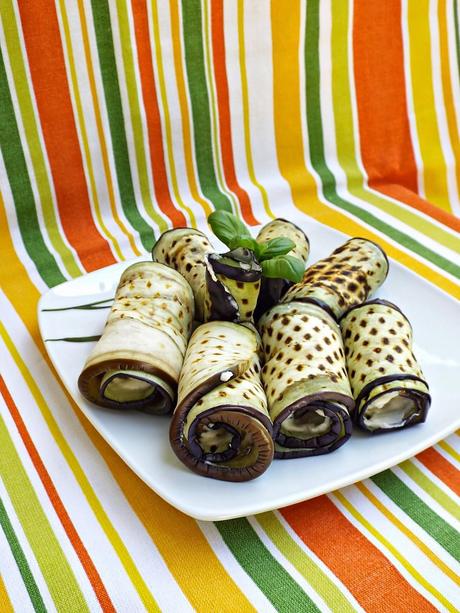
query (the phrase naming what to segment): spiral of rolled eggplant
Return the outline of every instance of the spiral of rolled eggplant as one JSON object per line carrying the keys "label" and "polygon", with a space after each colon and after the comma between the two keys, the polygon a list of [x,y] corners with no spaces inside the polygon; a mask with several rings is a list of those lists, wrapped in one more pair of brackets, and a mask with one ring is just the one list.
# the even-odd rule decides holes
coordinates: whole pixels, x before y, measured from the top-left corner
{"label": "spiral of rolled eggplant", "polygon": [[271,423],[268,415],[266,397],[261,384],[258,352],[259,340],[257,333],[248,327],[230,322],[214,321],[199,326],[192,335],[187,350],[179,382],[178,403],[173,415],[170,431],[171,445],[178,458],[192,471],[205,476],[228,481],[246,481],[259,476],[267,469],[273,458],[273,443],[271,435]]}
{"label": "spiral of rolled eggplant", "polygon": [[351,435],[352,423],[350,415],[355,406],[346,370],[344,352],[339,326],[327,311],[312,303],[291,302],[277,305],[263,315],[259,323],[265,362],[262,372],[262,378],[268,401],[269,413],[273,423],[273,434],[275,442],[275,458],[284,459],[330,453],[345,443]]}
{"label": "spiral of rolled eggplant", "polygon": [[260,290],[262,273],[261,267],[251,250],[244,248],[239,248],[224,254],[211,253],[206,256],[207,264],[207,272],[206,276],[207,294],[205,301],[204,316],[205,321],[220,320],[239,322],[252,321]]}
{"label": "spiral of rolled eggplant", "polygon": [[162,264],[151,262],[140,262],[129,267],[122,274],[105,328],[100,339],[89,356],[79,377],[78,384],[80,391],[85,398],[98,405],[111,408],[142,410],[154,414],[166,414],[171,412],[174,406],[178,381],[192,324],[194,312],[193,294],[190,285],[178,272]]}
{"label": "spiral of rolled eggplant", "polygon": [[404,428],[425,421],[431,400],[427,383],[412,351],[412,328],[407,318],[396,305],[384,300],[373,300],[349,310],[341,320],[341,326],[350,381],[356,401],[356,422],[361,428],[373,432],[379,432]]}
{"label": "spiral of rolled eggplant", "polygon": [[300,301],[315,303],[327,310],[337,320],[351,307],[363,302],[377,290],[386,278],[389,266],[387,256],[381,247],[374,242],[361,238],[352,238],[343,245],[333,251],[329,257],[319,261],[307,269],[301,282],[296,284],[289,289],[283,298],[283,302]]}
{"label": "spiral of rolled eggplant", "polygon": [[[281,218],[277,218],[263,226],[259,232],[256,239],[258,243],[264,244],[273,239],[282,237],[291,239],[295,244],[295,248],[288,253],[306,263],[308,259],[310,248],[308,237],[300,228],[291,222]],[[260,293],[258,299],[257,305],[254,316],[256,322],[264,312],[279,302],[288,289],[294,284],[290,281],[282,278],[277,279],[262,277]]]}
{"label": "spiral of rolled eggplant", "polygon": [[207,294],[206,281],[206,254],[213,252],[213,247],[205,234],[193,228],[176,228],[167,231],[162,234],[154,245],[152,252],[153,260],[167,265],[181,273],[191,286],[195,297],[195,316],[197,321],[203,321],[204,315],[204,302]]}

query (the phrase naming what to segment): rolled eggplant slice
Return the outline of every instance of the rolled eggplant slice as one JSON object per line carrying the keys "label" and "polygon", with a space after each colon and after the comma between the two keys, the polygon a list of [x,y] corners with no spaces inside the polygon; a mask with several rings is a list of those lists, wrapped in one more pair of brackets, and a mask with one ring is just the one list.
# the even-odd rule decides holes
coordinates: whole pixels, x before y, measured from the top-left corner
{"label": "rolled eggplant slice", "polygon": [[362,429],[374,432],[379,432],[404,428],[425,421],[431,400],[427,383],[412,351],[412,328],[407,318],[396,305],[384,300],[373,300],[349,310],[341,320],[341,326],[350,381],[356,401],[356,422]]}
{"label": "rolled eggplant slice", "polygon": [[315,303],[327,310],[338,320],[350,308],[363,302],[377,290],[386,278],[389,266],[387,256],[381,247],[374,242],[361,238],[353,238],[338,248],[328,257],[319,261],[307,269],[302,281],[291,287],[284,296],[283,302],[300,301]]}
{"label": "rolled eggplant slice", "polygon": [[248,327],[230,322],[214,321],[201,325],[192,335],[187,350],[179,382],[178,403],[171,422],[170,439],[172,447],[178,458],[191,470],[202,475],[226,481],[246,481],[259,476],[267,469],[273,458],[273,441],[271,435],[271,422],[268,415],[266,397],[261,384],[258,351],[258,334]]}
{"label": "rolled eggplant slice", "polygon": [[344,351],[339,326],[331,316],[319,306],[311,303],[292,302],[277,305],[264,314],[259,322],[265,364],[262,370],[262,378],[268,401],[269,413],[273,423],[273,434],[275,442],[275,457],[282,459],[316,455],[328,453],[343,445],[350,438],[352,426],[350,415],[355,406],[346,371]]}
{"label": "rolled eggplant slice", "polygon": [[94,403],[104,407],[124,409],[137,409],[156,414],[166,414],[171,412],[174,406],[178,380],[194,315],[193,293],[189,284],[178,272],[162,264],[151,262],[139,262],[127,268],[122,275],[103,334],[88,358],[78,381],[79,390],[85,398]]}
{"label": "rolled eggplant slice", "polygon": [[204,317],[205,321],[222,320],[237,322],[252,321],[260,290],[262,270],[252,251],[245,248],[239,248],[224,254],[211,253],[207,255],[207,273],[206,277],[207,289],[207,297],[205,301]]}
{"label": "rolled eggplant slice", "polygon": [[195,316],[198,321],[203,321],[204,313],[204,302],[207,294],[206,283],[206,255],[214,251],[210,242],[205,234],[195,229],[189,228],[176,228],[163,233],[153,247],[152,254],[153,260],[164,264],[180,272],[191,285],[195,299]]}
{"label": "rolled eggplant slice", "polygon": [[[281,218],[277,218],[262,227],[256,239],[260,243],[265,243],[275,238],[285,237],[291,239],[295,244],[295,248],[288,253],[306,263],[308,259],[310,249],[309,240],[306,234],[297,226],[291,222]],[[262,277],[261,288],[254,316],[256,321],[260,318],[263,313],[279,302],[286,292],[293,284],[290,280],[280,278],[278,279]]]}

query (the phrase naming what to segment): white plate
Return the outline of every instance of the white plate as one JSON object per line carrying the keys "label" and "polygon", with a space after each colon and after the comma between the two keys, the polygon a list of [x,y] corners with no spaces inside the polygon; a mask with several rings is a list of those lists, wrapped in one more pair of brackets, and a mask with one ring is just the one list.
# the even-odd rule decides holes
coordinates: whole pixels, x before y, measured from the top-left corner
{"label": "white plate", "polygon": [[[456,301],[397,263],[391,262],[389,277],[378,294],[397,303],[412,321],[415,334],[415,351],[430,385],[433,401],[427,422],[404,431],[372,436],[356,431],[349,442],[330,455],[290,460],[276,460],[264,475],[248,483],[230,483],[204,478],[191,472],[179,462],[169,446],[168,435],[169,419],[133,412],[129,414],[96,407],[85,400],[78,391],[77,378],[94,343],[45,342],[48,353],[64,384],[85,415],[104,438],[143,481],[169,503],[190,516],[204,520],[220,520],[248,515],[278,508],[317,496],[363,479],[405,460],[442,439],[460,426],[460,307]],[[122,272],[131,262],[122,262],[54,287],[39,302],[39,325],[43,339],[100,335],[109,310],[73,310],[43,313],[43,309],[77,305],[112,297]],[[344,235],[314,222],[303,224],[312,244],[311,262],[328,254],[344,240]]]}

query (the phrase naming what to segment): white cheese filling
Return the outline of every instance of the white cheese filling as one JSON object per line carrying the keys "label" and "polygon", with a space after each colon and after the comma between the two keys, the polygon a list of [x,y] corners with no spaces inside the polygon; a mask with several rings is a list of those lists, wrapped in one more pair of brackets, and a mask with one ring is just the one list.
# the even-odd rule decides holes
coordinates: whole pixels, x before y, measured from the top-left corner
{"label": "white cheese filling", "polygon": [[165,402],[166,400],[162,395],[158,394],[158,398],[154,398],[160,386],[172,399],[174,396],[174,392],[166,383],[159,378],[149,373],[138,371],[108,371],[102,379],[100,387],[103,391],[103,395],[109,399],[121,403],[137,402],[152,397],[152,402]]}
{"label": "white cheese filling", "polygon": [[364,424],[369,430],[384,429],[390,429],[402,426],[411,415],[417,412],[417,405],[414,400],[408,397],[400,395],[398,391],[385,394],[370,402],[363,417]]}
{"label": "white cheese filling", "polygon": [[294,412],[282,422],[280,430],[285,436],[306,439],[327,433],[330,429],[332,421],[331,418],[326,415],[322,409],[317,409],[313,411],[306,411],[300,415],[299,412]]}

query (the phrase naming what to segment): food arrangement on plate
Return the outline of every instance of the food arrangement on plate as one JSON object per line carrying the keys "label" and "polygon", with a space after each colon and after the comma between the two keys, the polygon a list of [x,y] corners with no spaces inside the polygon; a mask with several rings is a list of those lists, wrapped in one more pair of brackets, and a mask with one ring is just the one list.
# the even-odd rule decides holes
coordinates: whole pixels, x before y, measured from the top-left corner
{"label": "food arrangement on plate", "polygon": [[397,306],[386,300],[368,300],[383,283],[388,273],[388,260],[381,246],[362,238],[352,238],[326,258],[305,269],[309,253],[309,240],[301,229],[286,220],[276,219],[264,226],[255,239],[239,218],[221,210],[210,215],[209,222],[214,233],[230,250],[218,254],[206,234],[191,228],[178,228],[162,233],[153,248],[151,261],[136,263],[123,272],[105,328],[86,362],[77,382],[81,393],[89,401],[108,408],[145,411],[154,414],[171,414],[170,441],[173,452],[187,467],[198,474],[226,481],[248,481],[267,471],[273,459],[285,459],[330,453],[350,440],[353,423],[365,431],[374,433],[401,429],[425,421],[430,403],[428,386],[412,352],[412,326]]}

